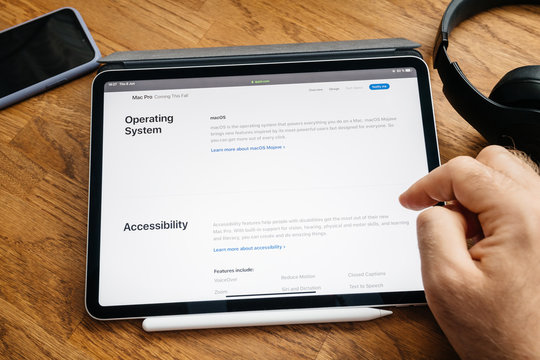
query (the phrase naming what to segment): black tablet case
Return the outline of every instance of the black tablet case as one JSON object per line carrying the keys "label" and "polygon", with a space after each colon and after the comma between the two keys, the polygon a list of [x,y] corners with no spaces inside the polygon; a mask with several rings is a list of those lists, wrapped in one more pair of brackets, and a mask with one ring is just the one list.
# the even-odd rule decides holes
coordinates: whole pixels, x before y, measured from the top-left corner
{"label": "black tablet case", "polygon": [[[230,47],[198,48],[163,50],[131,51],[117,52],[100,59],[101,66],[97,72],[119,69],[136,69],[174,67],[190,67],[210,65],[238,65],[279,62],[330,60],[340,60],[366,58],[409,56],[422,57],[421,53],[416,50],[421,44],[402,38],[392,38],[390,39],[379,39],[344,41],[308,43],[246,46]],[[230,304],[229,309],[234,309]]]}
{"label": "black tablet case", "polygon": [[126,69],[193,66],[279,62],[361,58],[376,57],[411,56],[422,58],[421,54],[416,50],[421,44],[402,38],[389,38],[387,39],[377,39],[325,42],[228,47],[197,48],[116,52],[99,60],[102,65],[98,72],[113,69]]}

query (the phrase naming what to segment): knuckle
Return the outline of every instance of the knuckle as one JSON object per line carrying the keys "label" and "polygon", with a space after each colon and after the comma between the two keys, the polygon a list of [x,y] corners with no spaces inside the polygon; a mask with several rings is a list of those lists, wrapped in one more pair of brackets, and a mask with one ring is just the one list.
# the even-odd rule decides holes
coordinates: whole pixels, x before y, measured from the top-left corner
{"label": "knuckle", "polygon": [[440,212],[444,211],[444,208],[439,206],[435,206],[425,210],[418,214],[417,219],[417,230],[419,234],[426,234],[430,233],[432,228],[433,228],[434,224],[440,216]]}
{"label": "knuckle", "polygon": [[469,156],[458,156],[454,158],[453,158],[447,162],[447,166],[449,167],[453,170],[458,170],[466,168],[468,168],[476,162],[476,160]]}
{"label": "knuckle", "polygon": [[[467,156],[459,156],[449,161],[448,164],[452,175],[455,179],[459,179],[461,183],[466,184],[468,191],[472,193],[480,191],[488,191],[494,193],[504,193],[509,184],[508,183],[513,180],[504,176],[477,160]],[[488,149],[485,154],[493,159],[493,158],[505,155],[495,146]],[[504,148],[500,148],[504,151]]]}
{"label": "knuckle", "polygon": [[481,150],[478,155],[477,158],[482,158],[491,159],[489,160],[502,156],[507,156],[510,154],[509,153],[505,148],[498,145],[489,145]]}
{"label": "knuckle", "polygon": [[421,212],[417,217],[417,230],[420,231],[420,230],[424,231],[428,227],[432,220],[431,221],[433,209],[431,208]]}

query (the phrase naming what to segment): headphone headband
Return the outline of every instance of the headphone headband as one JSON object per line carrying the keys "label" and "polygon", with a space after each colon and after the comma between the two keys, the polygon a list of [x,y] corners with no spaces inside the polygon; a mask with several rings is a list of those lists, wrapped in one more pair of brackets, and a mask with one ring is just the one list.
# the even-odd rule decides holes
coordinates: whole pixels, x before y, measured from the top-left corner
{"label": "headphone headband", "polygon": [[[434,59],[438,58],[441,51],[442,47],[448,48],[449,42],[449,35],[456,26],[465,20],[477,14],[492,8],[509,5],[532,4],[540,4],[540,0],[524,0],[520,1],[514,0],[453,0],[448,6],[444,14],[439,27],[434,49]],[[434,60],[434,67],[437,68],[437,61]]]}
{"label": "headphone headband", "polygon": [[506,5],[529,4],[540,4],[540,0],[527,0],[523,1],[507,0],[453,0],[445,12],[440,25],[434,49],[433,66],[437,69],[443,84],[443,92],[455,110],[491,143],[513,146],[530,153],[536,160],[540,160],[540,110],[510,107],[498,103],[488,98],[478,91],[467,79],[456,62],[451,61],[447,52],[449,34],[457,25],[466,19],[488,9]]}
{"label": "headphone headband", "polygon": [[531,4],[539,4],[538,0],[527,0],[523,1],[509,0],[455,0],[450,3],[443,16],[441,23],[441,27],[442,31],[448,34],[453,30],[453,28],[463,21],[477,14],[493,8],[508,5]]}

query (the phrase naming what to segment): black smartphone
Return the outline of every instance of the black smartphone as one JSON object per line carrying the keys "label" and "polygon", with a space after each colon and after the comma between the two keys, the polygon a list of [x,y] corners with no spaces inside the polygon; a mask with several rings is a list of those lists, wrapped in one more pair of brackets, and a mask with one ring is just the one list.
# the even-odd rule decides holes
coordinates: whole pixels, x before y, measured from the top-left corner
{"label": "black smartphone", "polygon": [[62,8],[7,29],[0,32],[0,109],[57,86],[93,70],[98,66],[98,60],[101,55],[87,27],[78,11],[72,8]]}

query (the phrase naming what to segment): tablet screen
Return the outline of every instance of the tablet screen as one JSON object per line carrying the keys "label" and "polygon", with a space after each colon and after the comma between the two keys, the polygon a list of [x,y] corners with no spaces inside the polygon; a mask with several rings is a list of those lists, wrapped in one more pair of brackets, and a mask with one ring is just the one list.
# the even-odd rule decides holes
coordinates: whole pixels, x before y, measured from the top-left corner
{"label": "tablet screen", "polygon": [[438,164],[433,115],[425,64],[419,59],[394,60],[329,62],[308,65],[280,64],[222,68],[114,71],[101,74],[94,84],[92,170],[89,237],[89,290],[93,309],[117,309],[109,313],[95,311],[99,317],[149,316],[159,309],[158,314],[230,310],[233,304],[250,309],[308,307],[322,299],[331,306],[346,304],[385,305],[383,294],[401,294],[389,302],[401,303],[403,294],[423,294],[416,234],[416,213],[402,208],[397,200],[400,193]]}

